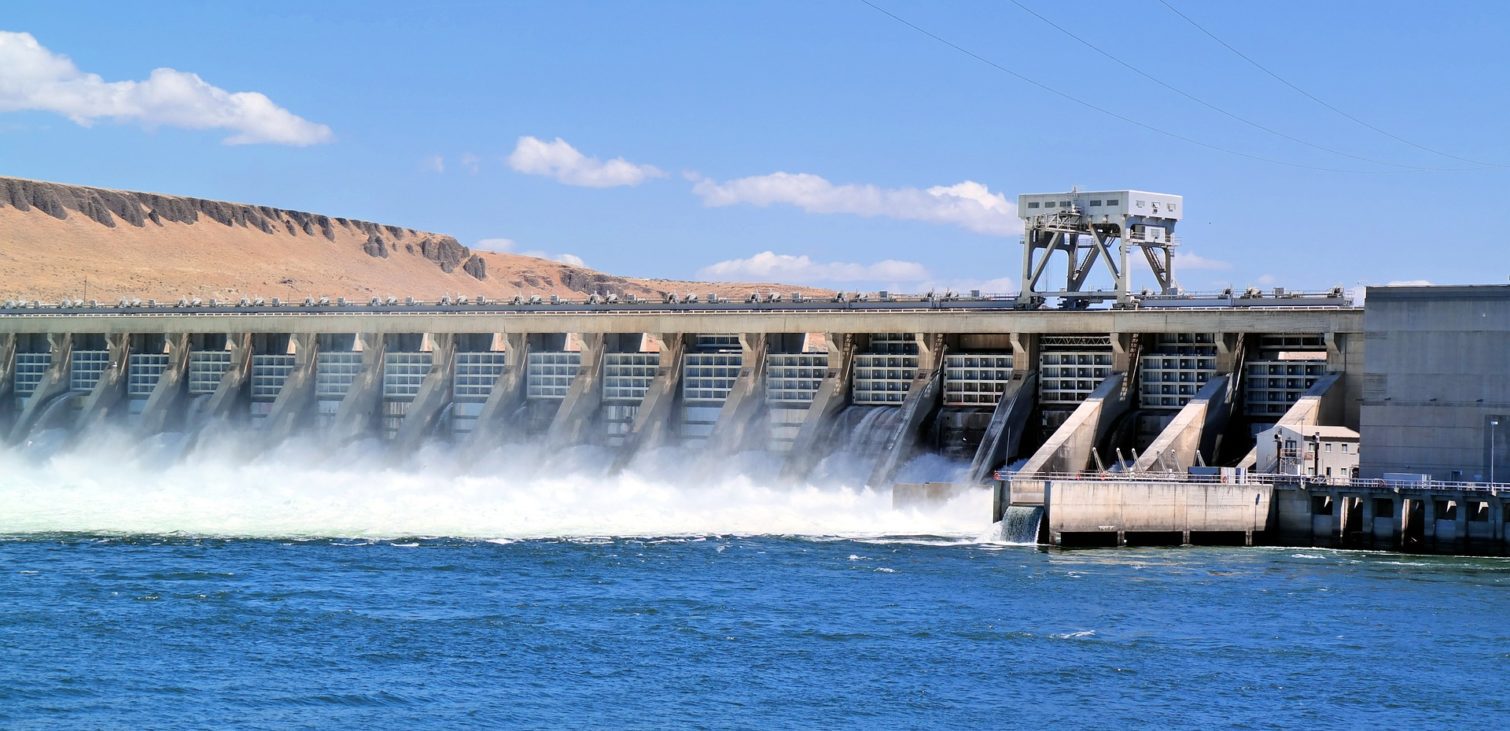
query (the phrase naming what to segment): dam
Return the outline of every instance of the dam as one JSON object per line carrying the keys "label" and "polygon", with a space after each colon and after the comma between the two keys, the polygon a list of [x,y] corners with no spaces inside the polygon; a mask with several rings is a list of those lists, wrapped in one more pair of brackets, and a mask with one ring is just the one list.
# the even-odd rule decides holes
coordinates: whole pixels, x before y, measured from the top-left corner
{"label": "dam", "polygon": [[[757,291],[737,300],[688,293],[649,300],[603,293],[572,301],[557,297],[331,300],[40,302],[14,299],[0,304],[0,436],[22,447],[45,433],[76,441],[107,425],[145,439],[168,432],[185,434],[190,445],[217,430],[241,429],[268,446],[297,437],[332,445],[378,439],[396,459],[437,441],[466,452],[524,440],[550,450],[590,444],[607,450],[614,471],[652,450],[674,446],[716,457],[752,453],[779,464],[784,478],[803,481],[838,453],[858,466],[873,489],[891,489],[898,504],[943,499],[962,491],[993,490],[995,520],[1036,510],[1026,538],[1043,543],[1123,542],[1156,533],[1184,544],[1209,533],[1233,541],[1299,540],[1302,513],[1308,542],[1411,547],[1431,528],[1431,545],[1456,546],[1456,520],[1477,531],[1477,547],[1505,544],[1505,509],[1496,486],[1429,499],[1420,491],[1396,499],[1365,485],[1356,437],[1382,374],[1365,362],[1366,314],[1341,292],[1235,291],[1195,295],[1175,285],[1174,228],[1184,204],[1178,196],[1125,191],[1024,195],[1023,288],[1019,293],[837,293],[825,298]],[[1106,506],[1181,505],[1136,524],[1105,518]],[[915,476],[906,468],[922,455],[936,455],[959,467],[947,476]],[[1147,260],[1158,289],[1133,288],[1132,254]],[[1323,429],[1329,430],[1351,462],[1323,461]],[[1489,476],[1504,453],[1502,428],[1489,437]],[[1188,522],[1196,498],[1214,506],[1210,523]],[[1047,284],[1051,259],[1065,263],[1063,283]],[[1088,284],[1097,270],[1109,274],[1109,287]]]}

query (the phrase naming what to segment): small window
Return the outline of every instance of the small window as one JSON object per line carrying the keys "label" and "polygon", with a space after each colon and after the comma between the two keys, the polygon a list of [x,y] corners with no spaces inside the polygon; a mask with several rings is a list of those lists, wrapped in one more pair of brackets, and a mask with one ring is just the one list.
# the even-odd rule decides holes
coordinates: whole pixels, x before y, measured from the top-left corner
{"label": "small window", "polygon": [[1099,207],[1103,204],[1101,200],[1092,200],[1089,202],[1089,206],[1094,207]]}
{"label": "small window", "polygon": [[1105,205],[1112,207],[1116,207],[1120,203],[1118,199],[1109,199],[1105,201]]}
{"label": "small window", "polygon": [[1171,203],[1168,204],[1168,208],[1171,212],[1177,209],[1177,204],[1171,202]]}
{"label": "small window", "polygon": [[1072,206],[1072,201],[1063,201],[1060,203],[1060,207],[1068,208]]}
{"label": "small window", "polygon": [[1040,207],[1040,202],[1028,202],[1028,208],[1035,209]]}
{"label": "small window", "polygon": [[1044,207],[1047,208],[1053,208],[1057,205],[1056,204],[1055,202],[1050,201],[1044,203]]}
{"label": "small window", "polygon": [[1349,453],[1349,445],[1346,443],[1341,443],[1341,452],[1345,454]]}
{"label": "small window", "polygon": [[1329,442],[1325,444],[1325,451],[1330,454],[1333,450],[1333,444]]}
{"label": "small window", "polygon": [[1141,208],[1145,207],[1145,201],[1139,200],[1136,201],[1136,206],[1137,208]]}

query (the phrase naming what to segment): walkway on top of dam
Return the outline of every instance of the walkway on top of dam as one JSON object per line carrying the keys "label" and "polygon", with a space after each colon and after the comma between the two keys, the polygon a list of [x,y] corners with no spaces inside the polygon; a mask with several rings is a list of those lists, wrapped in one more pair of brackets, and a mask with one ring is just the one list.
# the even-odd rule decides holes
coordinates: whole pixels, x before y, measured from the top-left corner
{"label": "walkway on top of dam", "polygon": [[1362,332],[1363,308],[1307,305],[1284,306],[1281,300],[1262,300],[1263,305],[1166,307],[1089,310],[1015,309],[999,301],[944,302],[934,307],[915,302],[871,303],[791,303],[760,305],[738,303],[670,306],[653,303],[534,305],[499,304],[411,306],[362,305],[173,307],[27,308],[0,309],[0,333],[92,332],[97,333],[192,333],[219,332],[313,334],[362,332],[377,333],[448,332],[507,333],[564,332],[632,333],[659,332],[925,332],[946,334],[992,332],[1073,334],[1213,332],[1294,333]]}

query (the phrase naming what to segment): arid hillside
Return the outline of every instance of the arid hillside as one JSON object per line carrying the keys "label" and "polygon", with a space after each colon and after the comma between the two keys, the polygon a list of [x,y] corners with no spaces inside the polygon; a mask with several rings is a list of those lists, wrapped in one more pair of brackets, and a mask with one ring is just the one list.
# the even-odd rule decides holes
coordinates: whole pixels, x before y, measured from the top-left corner
{"label": "arid hillside", "polygon": [[449,235],[297,211],[156,194],[119,191],[0,177],[0,299],[94,299],[106,302],[124,297],[172,301],[180,297],[236,299],[242,296],[293,299],[314,296],[347,297],[361,302],[375,295],[433,300],[447,294],[499,298],[537,294],[578,298],[594,293],[658,297],[666,291],[742,297],[753,291],[811,292],[806,288],[756,283],[709,283],[625,278],[534,257],[471,250]]}

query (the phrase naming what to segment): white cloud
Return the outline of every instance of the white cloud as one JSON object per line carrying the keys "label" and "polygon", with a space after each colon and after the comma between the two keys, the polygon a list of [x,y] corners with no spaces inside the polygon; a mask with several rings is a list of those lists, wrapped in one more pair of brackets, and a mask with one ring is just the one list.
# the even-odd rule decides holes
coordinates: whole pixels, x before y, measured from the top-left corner
{"label": "white cloud", "polygon": [[957,293],[967,293],[973,290],[977,290],[984,294],[991,294],[1000,295],[1017,293],[1018,288],[1015,279],[1008,277],[1000,277],[988,279],[964,278],[922,282],[918,288],[922,291],[932,291],[936,292],[951,291]]}
{"label": "white cloud", "polygon": [[147,127],[168,126],[196,129],[222,129],[232,133],[223,140],[227,144],[271,143],[303,146],[330,141],[332,133],[328,126],[310,122],[274,104],[267,96],[257,92],[229,92],[206,82],[195,74],[162,67],[152,71],[146,80],[106,82],[99,75],[80,71],[68,57],[54,53],[39,44],[29,33],[0,31],[0,111],[45,111],[63,115],[85,127],[98,120],[134,121]]}
{"label": "white cloud", "polygon": [[1257,279],[1257,284],[1265,286],[1272,285],[1277,282],[1277,278],[1271,274],[1262,274]]}
{"label": "white cloud", "polygon": [[545,259],[572,266],[583,267],[587,266],[584,260],[579,256],[568,253],[552,253],[541,250],[518,250],[518,244],[514,240],[500,237],[480,239],[473,244],[472,248],[476,250],[512,254]]}
{"label": "white cloud", "polygon": [[509,166],[517,172],[550,177],[564,184],[587,187],[635,186],[650,178],[662,177],[666,174],[654,166],[631,163],[621,157],[606,161],[586,156],[560,137],[548,142],[532,136],[521,136],[507,160]]}
{"label": "white cloud", "polygon": [[517,245],[513,240],[506,238],[487,238],[476,241],[472,248],[485,251],[500,252],[512,252]]}
{"label": "white cloud", "polygon": [[1174,260],[1175,270],[1207,270],[1218,271],[1231,270],[1233,265],[1229,262],[1204,257],[1188,251],[1177,251]]}
{"label": "white cloud", "polygon": [[738,281],[788,284],[833,285],[894,290],[915,293],[954,291],[959,294],[973,290],[995,294],[1016,292],[1015,280],[1007,277],[985,279],[936,277],[926,266],[916,262],[897,260],[884,260],[872,263],[838,262],[819,262],[806,255],[788,255],[765,251],[747,258],[722,261],[703,268],[698,273],[699,278],[716,281]]}
{"label": "white cloud", "polygon": [[459,159],[459,164],[474,176],[480,172],[480,168],[481,158],[477,155],[469,152],[461,155]]}
{"label": "white cloud", "polygon": [[929,272],[922,264],[907,261],[885,260],[870,264],[843,262],[818,262],[805,255],[796,256],[765,251],[743,259],[735,259],[718,262],[700,270],[699,277],[719,281],[754,281],[792,283],[903,282],[921,282],[930,278]]}
{"label": "white cloud", "polygon": [[868,184],[834,184],[820,176],[806,173],[777,172],[721,182],[689,175],[695,182],[693,189],[706,206],[715,207],[743,204],[765,207],[775,204],[792,205],[810,213],[847,214],[868,217],[880,216],[953,225],[978,233],[1001,236],[1017,235],[1022,231],[1015,205],[999,193],[992,193],[983,183],[964,181],[953,185],[925,188],[883,188]]}
{"label": "white cloud", "polygon": [[432,155],[425,158],[422,162],[422,166],[425,170],[436,173],[444,173],[445,169],[445,161],[443,156],[439,155]]}

